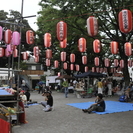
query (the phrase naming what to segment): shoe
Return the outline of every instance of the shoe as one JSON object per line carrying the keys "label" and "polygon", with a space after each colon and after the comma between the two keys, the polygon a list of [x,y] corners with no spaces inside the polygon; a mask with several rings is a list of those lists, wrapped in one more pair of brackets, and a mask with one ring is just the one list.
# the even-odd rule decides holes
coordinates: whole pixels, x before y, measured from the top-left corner
{"label": "shoe", "polygon": [[91,112],[90,110],[87,111],[89,115]]}
{"label": "shoe", "polygon": [[86,109],[82,109],[82,110],[85,114],[87,111]]}

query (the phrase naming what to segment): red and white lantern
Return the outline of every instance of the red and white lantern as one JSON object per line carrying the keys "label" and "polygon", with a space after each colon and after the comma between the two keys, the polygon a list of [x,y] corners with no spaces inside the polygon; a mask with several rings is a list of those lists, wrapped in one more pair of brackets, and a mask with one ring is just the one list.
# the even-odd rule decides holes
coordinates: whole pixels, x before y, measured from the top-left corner
{"label": "red and white lantern", "polygon": [[132,12],[130,10],[124,9],[123,10],[119,12],[118,18],[119,26],[120,31],[124,33],[130,33],[128,32],[132,31]]}
{"label": "red and white lantern", "polygon": [[66,48],[67,46],[67,39],[62,40],[64,41],[60,41],[60,47],[62,48]]}
{"label": "red and white lantern", "polygon": [[3,57],[4,55],[4,48],[0,47],[0,57]]}
{"label": "red and white lantern", "polygon": [[79,65],[75,65],[76,69],[76,71],[79,71],[80,70],[80,66]]}
{"label": "red and white lantern", "polygon": [[16,48],[13,52],[13,56],[14,58],[18,57],[18,50]]}
{"label": "red and white lantern", "polygon": [[20,43],[20,33],[16,31],[14,31],[12,35],[12,44],[15,45],[19,45]]}
{"label": "red and white lantern", "polygon": [[95,16],[90,16],[87,20],[87,29],[88,33],[90,36],[94,36],[97,35],[98,31],[98,22],[97,18],[93,17]]}
{"label": "red and white lantern", "polygon": [[125,55],[127,56],[131,56],[132,54],[132,44],[128,42],[127,41],[124,45]]}
{"label": "red and white lantern", "polygon": [[96,72],[99,73],[100,72],[100,68],[98,67],[96,67]]}
{"label": "red and white lantern", "polygon": [[61,52],[61,56],[60,54],[61,58],[62,63],[63,62],[66,61],[66,52]]}
{"label": "red and white lantern", "polygon": [[113,54],[117,54],[118,52],[118,42],[114,41],[113,40],[110,44],[111,52]]}
{"label": "red and white lantern", "polygon": [[82,56],[82,62],[85,66],[87,63],[87,56]]}
{"label": "red and white lantern", "polygon": [[51,59],[52,57],[52,50],[51,49],[47,49],[46,52],[46,57],[47,59]]}
{"label": "red and white lantern", "polygon": [[46,59],[46,66],[49,67],[50,65],[50,59]]}
{"label": "red and white lantern", "polygon": [[56,59],[54,62],[54,67],[57,68],[58,68],[59,64],[59,63]]}
{"label": "red and white lantern", "polygon": [[118,67],[119,64],[118,59],[114,59],[114,67]]}
{"label": "red and white lantern", "polygon": [[105,67],[109,67],[110,65],[110,61],[107,57],[104,61],[104,63]]}
{"label": "red and white lantern", "polygon": [[64,62],[63,65],[63,67],[65,70],[68,69],[68,66],[66,62]]}
{"label": "red and white lantern", "polygon": [[78,41],[78,48],[80,52],[85,52],[86,50],[86,39],[84,38],[80,38]]}
{"label": "red and white lantern", "polygon": [[4,39],[6,44],[10,44],[11,43],[12,35],[12,31],[9,29],[7,29],[4,33]]}
{"label": "red and white lantern", "polygon": [[96,57],[95,56],[94,61],[95,66],[99,66],[99,59],[100,58]]}
{"label": "red and white lantern", "polygon": [[0,25],[0,41],[2,41],[3,35],[3,29]]}
{"label": "red and white lantern", "polygon": [[95,53],[99,53],[101,50],[101,45],[100,40],[96,39],[93,41],[93,49]]}
{"label": "red and white lantern", "polygon": [[39,56],[35,57],[34,61],[37,63],[39,62]]}
{"label": "red and white lantern", "polygon": [[34,44],[34,32],[32,30],[28,30],[26,33],[26,40],[27,44]]}
{"label": "red and white lantern", "polygon": [[133,61],[132,60],[128,60],[128,66],[131,67],[133,66]]}
{"label": "red and white lantern", "polygon": [[57,39],[60,41],[62,41],[66,39],[67,37],[67,24],[63,21],[61,21],[57,23]]}
{"label": "red and white lantern", "polygon": [[62,75],[61,74],[59,71],[57,75],[58,77]]}
{"label": "red and white lantern", "polygon": [[95,72],[95,67],[92,67],[92,72]]}
{"label": "red and white lantern", "polygon": [[100,68],[99,72],[102,73],[103,73],[103,68]]}
{"label": "red and white lantern", "polygon": [[35,57],[39,56],[40,52],[39,53],[39,48],[40,47],[36,46],[33,48],[33,52]]}
{"label": "red and white lantern", "polygon": [[88,66],[85,66],[84,70],[86,71],[84,72],[88,72]]}
{"label": "red and white lantern", "polygon": [[28,53],[27,52],[23,52],[23,60],[27,60],[28,58]]}
{"label": "red and white lantern", "polygon": [[13,51],[10,43],[9,45],[8,43],[7,47],[7,51],[11,54],[12,54],[12,50]]}
{"label": "red and white lantern", "polygon": [[124,68],[124,60],[120,60],[119,66],[121,67],[119,68]]}
{"label": "red and white lantern", "polygon": [[70,62],[73,63],[75,62],[75,54],[70,54]]}
{"label": "red and white lantern", "polygon": [[73,71],[74,69],[74,64],[70,64],[70,70]]}
{"label": "red and white lantern", "polygon": [[51,46],[51,34],[49,33],[45,33],[44,36],[44,46],[47,48]]}

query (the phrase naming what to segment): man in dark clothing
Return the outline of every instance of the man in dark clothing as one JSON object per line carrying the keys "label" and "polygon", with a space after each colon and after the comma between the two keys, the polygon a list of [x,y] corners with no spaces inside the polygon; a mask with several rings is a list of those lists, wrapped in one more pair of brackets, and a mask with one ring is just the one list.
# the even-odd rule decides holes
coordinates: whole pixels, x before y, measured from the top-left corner
{"label": "man in dark clothing", "polygon": [[106,107],[105,102],[103,99],[103,95],[102,94],[98,94],[94,104],[93,104],[87,109],[82,109],[83,112],[86,112],[91,113],[92,111],[103,112],[104,112]]}
{"label": "man in dark clothing", "polygon": [[53,102],[53,98],[50,92],[44,92],[42,96],[45,96],[44,102],[43,100],[41,103],[45,108],[43,109],[46,113],[47,112],[52,110]]}

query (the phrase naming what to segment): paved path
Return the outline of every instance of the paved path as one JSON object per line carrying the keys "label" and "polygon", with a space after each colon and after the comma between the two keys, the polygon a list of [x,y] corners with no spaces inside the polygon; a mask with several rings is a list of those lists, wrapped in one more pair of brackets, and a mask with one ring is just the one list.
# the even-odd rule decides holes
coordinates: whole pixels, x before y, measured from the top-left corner
{"label": "paved path", "polygon": [[[68,98],[65,98],[63,93],[53,92],[54,102],[54,106],[55,110],[51,112],[44,112],[43,110],[43,106],[39,105],[30,106],[29,108],[25,108],[26,112],[26,117],[29,123],[25,124],[19,125],[13,127],[13,133],[133,133],[133,111],[109,114],[102,115],[94,114],[96,113],[88,114],[84,113],[79,109],[66,105],[67,103],[86,102],[90,101],[94,101],[95,98],[76,98],[74,94],[70,94],[69,93]],[[32,92],[31,95],[31,100],[40,102],[43,98],[41,94],[37,94],[37,92]],[[118,96],[113,96],[115,97],[105,98],[105,100],[112,100],[116,101],[118,100]]]}

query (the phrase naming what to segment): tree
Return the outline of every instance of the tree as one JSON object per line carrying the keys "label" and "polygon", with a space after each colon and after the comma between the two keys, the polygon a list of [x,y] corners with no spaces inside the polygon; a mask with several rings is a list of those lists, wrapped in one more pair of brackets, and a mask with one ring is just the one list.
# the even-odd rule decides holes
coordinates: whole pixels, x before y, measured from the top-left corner
{"label": "tree", "polygon": [[[49,31],[52,35],[52,49],[55,56],[53,56],[53,60],[58,57],[59,58],[60,49],[58,45],[59,43],[56,37],[56,24],[60,21],[62,20],[66,22],[68,26],[68,45],[66,49],[64,50],[66,51],[68,55],[72,52],[76,53],[76,63],[80,63],[81,67],[81,57],[81,53],[78,52],[77,47],[77,43],[79,38],[82,37],[86,38],[87,42],[87,47],[88,65],[90,68],[95,65],[94,64],[94,57],[98,56],[102,62],[106,56],[112,60],[117,57],[116,56],[111,54],[109,47],[111,45],[109,45],[111,41],[117,41],[119,44],[119,54],[117,55],[118,59],[123,59],[124,61],[125,66],[123,69],[124,78],[126,85],[129,84],[130,80],[127,64],[128,58],[132,58],[132,55],[131,57],[127,57],[124,52],[124,48],[123,46],[126,42],[130,42],[132,39],[132,35],[133,31],[127,34],[122,33],[119,29],[118,20],[118,14],[121,10],[125,8],[128,9],[132,11],[133,9],[131,5],[130,7],[131,0],[127,1],[121,0],[94,0],[90,1],[84,0],[75,0],[77,1],[69,0],[65,0],[61,1],[57,0],[42,0],[39,5],[42,7],[42,11],[38,12],[39,14],[38,21],[37,23],[39,27],[39,29],[37,32],[39,39],[38,44],[42,45],[43,41],[43,34]],[[94,16],[98,18],[99,26],[99,33],[98,35],[94,37],[90,37],[87,32],[86,25],[86,21],[89,16]],[[103,45],[102,52],[98,54],[94,54],[92,47],[92,43],[94,39],[99,39]],[[101,62],[101,67],[103,67],[103,63],[102,64]]]}

